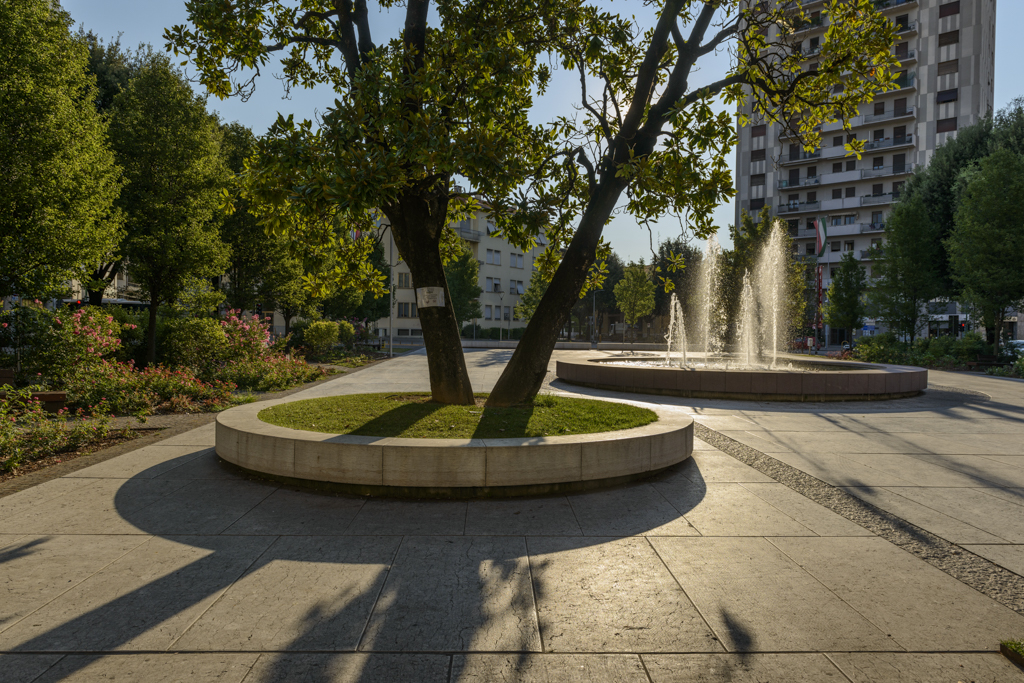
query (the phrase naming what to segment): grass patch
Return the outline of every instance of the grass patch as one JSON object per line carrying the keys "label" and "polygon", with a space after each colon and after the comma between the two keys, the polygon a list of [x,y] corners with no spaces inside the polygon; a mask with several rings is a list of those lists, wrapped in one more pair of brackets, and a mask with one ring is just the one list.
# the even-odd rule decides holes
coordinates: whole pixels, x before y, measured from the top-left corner
{"label": "grass patch", "polygon": [[1020,640],[1006,640],[1001,642],[1002,645],[1009,650],[1017,654],[1019,657],[1024,658],[1024,641]]}
{"label": "grass patch", "polygon": [[503,438],[566,435],[604,432],[638,427],[657,421],[657,415],[649,409],[604,401],[539,395],[531,404],[502,408],[483,408],[487,394],[477,394],[476,406],[455,406],[433,402],[427,393],[380,393],[328,397],[287,403],[263,410],[258,415],[261,420],[282,427],[335,434],[415,438]]}

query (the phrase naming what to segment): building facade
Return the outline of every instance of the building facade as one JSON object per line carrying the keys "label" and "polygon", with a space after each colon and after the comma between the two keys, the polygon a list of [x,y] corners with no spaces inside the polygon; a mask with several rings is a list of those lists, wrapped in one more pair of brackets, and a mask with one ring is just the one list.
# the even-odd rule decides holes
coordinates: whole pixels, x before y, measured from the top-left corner
{"label": "building facade", "polygon": [[[827,226],[828,243],[823,258],[823,288],[827,288],[842,255],[851,252],[860,260],[871,278],[871,248],[883,245],[885,222],[903,186],[915,169],[928,163],[935,150],[960,129],[978,122],[993,110],[996,0],[878,0],[875,7],[899,27],[894,52],[901,62],[895,89],[860,107],[860,115],[853,120],[849,135],[838,122],[821,128],[821,148],[807,153],[797,139],[786,138],[778,124],[753,120],[738,132],[736,225],[743,210],[756,215],[765,210],[787,223],[798,254],[811,261],[816,253],[815,219]],[[800,4],[811,21],[788,39],[804,53],[804,68],[812,71],[829,22],[822,12],[823,0],[802,0]],[[844,147],[851,136],[867,141],[861,160],[848,156]],[[874,321],[868,321],[864,331],[875,330]]]}
{"label": "building facade", "polygon": [[[507,338],[510,330],[525,327],[526,323],[515,317],[514,308],[527,288],[534,269],[534,260],[544,249],[543,236],[532,250],[524,251],[493,235],[496,227],[485,212],[477,212],[475,216],[453,227],[470,247],[479,264],[479,284],[483,291],[479,298],[482,317],[462,324],[475,324],[482,328],[500,328],[504,331],[503,338]],[[396,344],[422,344],[422,333],[416,303],[415,285],[408,267],[399,254],[386,224],[381,227],[383,233],[381,242],[389,265],[398,263],[392,267],[392,283],[394,294],[390,318],[381,318],[376,322],[377,334],[384,338],[393,336]]]}

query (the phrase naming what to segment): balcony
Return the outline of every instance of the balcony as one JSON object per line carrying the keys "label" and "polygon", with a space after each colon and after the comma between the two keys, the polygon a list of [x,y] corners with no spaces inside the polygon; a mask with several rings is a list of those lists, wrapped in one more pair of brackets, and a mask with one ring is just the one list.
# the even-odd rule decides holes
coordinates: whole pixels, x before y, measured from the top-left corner
{"label": "balcony", "polygon": [[865,151],[869,151],[894,147],[914,145],[913,135],[909,134],[904,136],[871,140],[867,141],[864,147]]}
{"label": "balcony", "polygon": [[777,214],[781,215],[812,211],[816,211],[820,209],[820,201],[815,201],[813,202],[790,202],[778,205]]}
{"label": "balcony", "polygon": [[806,177],[793,184],[787,179],[780,180],[778,183],[778,189],[785,189],[795,187],[815,186],[820,184],[820,177],[816,176],[811,177]]}
{"label": "balcony", "polygon": [[864,249],[860,250],[860,260],[872,260],[883,253],[881,248],[873,248],[869,249]]}
{"label": "balcony", "polygon": [[482,236],[482,232],[463,227],[459,227],[458,233],[462,238],[472,242],[479,242]]}
{"label": "balcony", "polygon": [[915,110],[912,106],[901,110],[894,110],[885,112],[881,114],[868,114],[856,118],[861,119],[861,123],[853,125],[861,125],[874,124],[880,122],[915,116]]}
{"label": "balcony", "polygon": [[907,51],[902,53],[898,52],[895,55],[898,60],[903,64],[917,60],[916,50],[912,49],[908,49]]}
{"label": "balcony", "polygon": [[882,11],[910,5],[917,5],[918,0],[876,0],[874,4],[876,10]]}
{"label": "balcony", "polygon": [[887,92],[887,94],[896,93],[903,90],[915,88],[916,87],[915,78],[915,72],[910,72],[905,76],[896,79],[894,83],[895,89]]}
{"label": "balcony", "polygon": [[917,21],[912,21],[905,24],[897,24],[896,29],[897,34],[901,34],[912,33],[917,31]]}
{"label": "balcony", "polygon": [[890,166],[861,170],[861,179],[867,179],[885,177],[890,176],[912,174],[919,168],[919,165],[911,164],[906,164],[899,166]]}
{"label": "balcony", "polygon": [[872,223],[868,224],[862,224],[860,230],[861,233],[870,233],[881,232],[885,230],[885,223]]}
{"label": "balcony", "polygon": [[820,148],[812,152],[808,152],[802,149],[796,154],[791,153],[787,156],[781,159],[779,163],[784,165],[786,164],[819,159],[822,153]]}
{"label": "balcony", "polygon": [[886,193],[888,194],[874,195],[869,195],[861,197],[861,206],[868,206],[890,204],[899,199],[899,193]]}

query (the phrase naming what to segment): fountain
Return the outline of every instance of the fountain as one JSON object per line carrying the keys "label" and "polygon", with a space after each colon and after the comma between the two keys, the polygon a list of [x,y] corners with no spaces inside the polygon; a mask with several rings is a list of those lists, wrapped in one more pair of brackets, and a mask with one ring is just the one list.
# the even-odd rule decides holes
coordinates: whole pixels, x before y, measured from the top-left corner
{"label": "fountain", "polygon": [[[782,346],[790,336],[791,322],[787,316],[791,257],[784,223],[776,221],[751,270],[744,273],[731,352],[726,352],[727,326],[722,278],[722,249],[712,236],[699,267],[697,291],[687,297],[686,306],[674,293],[671,297],[664,358],[595,358],[585,362],[556,362],[556,375],[565,381],[597,387],[695,397],[771,400],[841,400],[892,398],[916,395],[928,385],[926,369],[818,360],[784,354]],[[692,339],[687,338],[687,308],[695,324],[691,325]]]}

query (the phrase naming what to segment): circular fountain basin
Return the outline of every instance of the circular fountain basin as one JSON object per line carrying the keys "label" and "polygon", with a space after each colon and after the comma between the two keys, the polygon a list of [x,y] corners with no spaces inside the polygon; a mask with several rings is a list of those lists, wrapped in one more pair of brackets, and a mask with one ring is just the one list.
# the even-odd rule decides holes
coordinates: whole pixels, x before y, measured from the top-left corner
{"label": "circular fountain basin", "polygon": [[556,374],[558,378],[572,384],[616,391],[698,398],[768,401],[826,401],[883,400],[916,396],[927,387],[928,374],[926,369],[911,366],[881,365],[844,361],[840,362],[785,356],[776,369],[712,367],[705,370],[654,365],[652,359],[644,358],[632,363],[621,358],[594,358],[581,361],[556,361]]}

